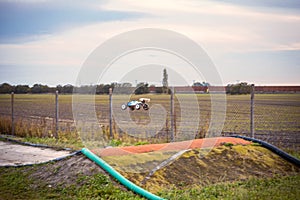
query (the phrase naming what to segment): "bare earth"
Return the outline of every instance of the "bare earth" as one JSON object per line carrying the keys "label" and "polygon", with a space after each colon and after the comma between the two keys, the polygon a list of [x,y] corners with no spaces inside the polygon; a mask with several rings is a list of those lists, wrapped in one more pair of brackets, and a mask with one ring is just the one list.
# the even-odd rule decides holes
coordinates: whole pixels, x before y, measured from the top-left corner
{"label": "bare earth", "polygon": [[52,160],[56,158],[57,158],[69,155],[72,152],[66,151],[57,151],[53,149],[28,146],[16,144],[10,142],[6,142],[0,141],[0,166],[14,166],[32,164],[36,164],[41,163]]}
{"label": "bare earth", "polygon": [[[157,150],[158,144],[133,147],[121,147],[122,152],[125,150],[131,152],[126,154],[118,154],[120,148],[110,148],[105,152],[100,153],[107,153],[103,158],[109,163],[114,164],[114,168],[134,183],[154,193],[163,189],[169,189],[174,186],[178,188],[185,189],[194,186],[201,186],[225,182],[243,181],[252,177],[263,178],[269,178],[275,176],[283,176],[299,174],[300,168],[288,162],[272,152],[260,146],[252,145],[245,141],[241,141],[236,138],[218,138],[216,145],[208,154],[205,154],[204,149],[199,148],[198,145],[203,145],[200,140],[189,142],[188,150],[167,165],[161,168],[150,175],[150,171],[164,160],[166,155]],[[46,182],[49,187],[65,186],[76,183],[80,176],[91,176],[98,173],[106,174],[100,167],[83,155],[75,155],[75,156],[45,165],[39,165],[36,167],[21,167],[23,171],[33,170],[30,176],[37,183]],[[15,166],[27,164],[36,164],[71,154],[69,151],[58,151],[51,149],[26,146],[7,142],[0,141],[0,166]],[[153,166],[146,170],[139,172],[144,166]],[[122,169],[130,168],[131,172]],[[222,144],[224,142],[230,146]],[[177,149],[181,146],[177,144]],[[151,159],[153,155],[156,159]],[[178,144],[187,144],[184,142]],[[3,173],[0,168],[0,174]],[[13,170],[16,168],[9,168]],[[84,183],[82,181],[79,185]]]}

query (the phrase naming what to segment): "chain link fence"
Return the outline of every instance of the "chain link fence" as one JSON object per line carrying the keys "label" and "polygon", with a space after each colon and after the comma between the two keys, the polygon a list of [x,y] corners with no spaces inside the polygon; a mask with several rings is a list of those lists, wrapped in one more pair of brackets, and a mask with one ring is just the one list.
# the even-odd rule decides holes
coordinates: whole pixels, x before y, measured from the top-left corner
{"label": "chain link fence", "polygon": [[[227,95],[226,117],[224,126],[222,132],[223,136],[238,135],[253,136],[258,139],[263,140],[280,147],[300,150],[300,94],[255,94],[253,105],[253,131],[251,131],[251,95]],[[56,106],[56,98],[54,94],[36,95],[19,95],[1,95],[0,102],[0,129],[1,133],[23,136],[57,137],[59,132],[73,133],[77,131],[73,120],[71,95],[59,95],[57,102],[59,106]],[[154,142],[169,142],[181,137],[182,131],[191,129],[189,122],[180,125],[182,112],[193,113],[194,105],[185,108],[181,108],[176,95],[189,95],[187,94],[175,94],[172,102],[170,95],[157,95],[153,94],[149,97],[154,100],[150,104],[160,104],[166,112],[166,117],[164,125],[153,138],[155,138]],[[115,122],[113,116],[110,120],[110,104],[108,95],[95,95],[95,107],[100,126],[109,139],[116,136],[125,134]],[[211,103],[209,94],[198,94],[197,96],[200,109],[200,115],[193,118],[198,117],[199,121],[198,131],[194,133],[195,138],[205,137],[206,132],[209,128],[211,112]],[[149,121],[149,113],[145,111],[133,111],[130,115],[132,120],[137,124],[144,124]],[[155,113],[159,117],[160,113]],[[173,111],[171,112],[173,102]]]}
{"label": "chain link fence", "polygon": [[[300,150],[300,94],[263,94],[259,93],[254,96],[253,117],[253,121],[254,125],[253,129],[255,138],[263,140],[282,148],[289,149]],[[250,114],[251,106],[251,102],[249,94],[242,97],[236,96],[228,96],[227,107],[227,117],[223,131],[225,136],[228,136],[236,134],[252,137],[251,128],[251,112]]]}

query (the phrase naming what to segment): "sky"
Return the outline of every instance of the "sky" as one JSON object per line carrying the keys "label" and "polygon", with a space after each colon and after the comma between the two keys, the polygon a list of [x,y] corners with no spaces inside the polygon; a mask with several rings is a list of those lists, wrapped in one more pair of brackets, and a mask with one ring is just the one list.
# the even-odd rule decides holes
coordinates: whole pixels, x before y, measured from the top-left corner
{"label": "sky", "polygon": [[[257,85],[300,85],[300,1],[288,0],[191,0],[155,0],[151,1],[143,0],[138,1],[126,0],[91,0],[87,1],[73,0],[0,0],[0,83],[6,82],[13,85],[22,84],[32,85],[36,83],[45,84],[52,86],[70,84],[75,84],[79,72],[84,62],[97,47],[112,37],[125,32],[145,28],[154,28],[171,30],[184,35],[199,44],[215,64],[224,85],[232,83],[243,82],[253,83]],[[153,84],[160,84],[162,79],[162,70],[155,65],[149,72],[143,65],[137,72],[147,71],[148,74],[155,73],[148,81],[145,74],[135,77],[127,73],[124,79],[120,80],[112,75],[105,79],[106,82],[121,81],[141,82],[145,80]],[[175,77],[181,74],[185,74],[185,85],[191,84],[196,81],[205,81],[205,76],[200,80],[191,73],[182,68],[182,72],[173,73],[171,67],[169,78]],[[182,84],[175,81],[171,84]]]}

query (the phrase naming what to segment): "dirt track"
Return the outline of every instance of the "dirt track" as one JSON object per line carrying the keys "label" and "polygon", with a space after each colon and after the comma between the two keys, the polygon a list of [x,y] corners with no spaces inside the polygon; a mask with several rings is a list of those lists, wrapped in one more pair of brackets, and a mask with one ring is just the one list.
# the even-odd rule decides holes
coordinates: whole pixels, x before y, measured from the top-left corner
{"label": "dirt track", "polygon": [[159,151],[178,151],[187,149],[206,148],[210,148],[222,145],[222,144],[229,143],[236,145],[237,144],[246,145],[252,143],[250,142],[242,139],[230,137],[217,137],[213,138],[208,138],[191,140],[178,142],[169,143],[157,144],[149,144],[147,145],[133,146],[117,147],[113,148],[97,149],[93,150],[93,152],[100,156],[122,156],[130,154],[135,154],[152,152]]}
{"label": "dirt track", "polygon": [[[235,138],[227,138],[217,138],[213,143],[213,148],[207,155],[203,148],[207,145],[212,143],[201,140],[188,141],[170,144],[157,144],[127,147],[109,148],[102,152],[96,152],[105,155],[104,159],[114,167],[118,171],[134,183],[152,192],[156,192],[162,189],[167,189],[174,186],[178,188],[185,189],[195,185],[203,186],[217,183],[247,180],[252,177],[265,178],[276,176],[292,175],[299,174],[300,169],[280,157],[272,152],[260,146],[252,145],[247,141]],[[43,181],[52,187],[56,187],[60,185],[67,186],[77,181],[79,175],[91,176],[98,173],[107,174],[101,168],[83,155],[77,155],[63,160],[45,165],[39,165],[29,177],[32,178],[38,182]],[[26,146],[7,142],[0,141],[0,166],[10,165],[15,166],[25,164],[34,164],[51,160],[55,158],[65,156],[71,153],[67,151],[58,151],[51,149]],[[151,174],[152,170],[172,154],[176,146],[176,150],[185,149],[189,149],[174,160]],[[20,168],[25,171],[29,168]]]}
{"label": "dirt track", "polygon": [[0,166],[14,166],[32,164],[36,164],[52,160],[56,158],[57,158],[69,155],[71,153],[68,151],[58,151],[48,148],[35,147],[16,144],[10,142],[6,142],[0,141]]}
{"label": "dirt track", "polygon": [[[52,160],[57,158],[66,156],[71,153],[68,151],[57,151],[53,149],[29,146],[22,145],[9,142],[0,141],[0,166],[15,166],[32,164],[36,164]],[[100,156],[106,156],[110,155],[120,156],[128,154],[137,153],[143,153],[156,151],[161,150],[175,150],[190,149],[199,148],[207,146],[218,146],[222,143],[229,142],[235,144],[249,144],[250,142],[241,139],[233,138],[212,138],[205,140],[201,139],[190,141],[177,142],[173,143],[159,144],[153,144],[138,146],[121,147],[104,149],[99,149],[100,153]]]}

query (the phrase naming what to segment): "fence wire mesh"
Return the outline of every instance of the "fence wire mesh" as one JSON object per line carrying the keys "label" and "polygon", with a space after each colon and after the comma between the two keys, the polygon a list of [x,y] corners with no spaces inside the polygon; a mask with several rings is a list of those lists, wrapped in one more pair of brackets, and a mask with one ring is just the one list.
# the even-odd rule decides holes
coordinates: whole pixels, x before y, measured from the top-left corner
{"label": "fence wire mesh", "polygon": [[[254,103],[254,126],[255,138],[264,140],[279,147],[300,150],[300,94],[255,94]],[[22,136],[33,136],[48,137],[53,136],[55,129],[55,94],[35,95],[24,95],[14,94],[14,118],[15,134]],[[182,115],[187,114],[195,115],[195,104],[189,103],[182,107],[176,95],[185,95],[185,101],[188,101],[188,94],[176,94],[174,98],[174,124],[173,131],[175,139],[186,139],[182,135],[187,131],[193,133],[193,137],[198,138],[204,137],[209,127],[211,114],[211,102],[209,94],[198,94],[197,99],[200,113],[196,116],[191,116],[189,121],[182,122]],[[250,108],[251,104],[250,95],[227,95],[226,118],[222,132],[225,137],[234,134],[251,136],[250,123]],[[159,124],[156,134],[152,138],[154,142],[171,142],[171,136],[170,95],[158,95],[152,94],[148,95],[151,99],[150,106],[157,104],[161,106],[161,109],[166,111],[166,116],[162,117],[159,109],[155,110],[155,115],[158,121],[164,120],[162,128]],[[77,132],[73,119],[72,108],[72,95],[59,95],[59,132]],[[95,108],[100,127],[101,127],[107,135],[109,131],[109,97],[105,95],[95,95]],[[11,95],[0,95],[0,132],[6,134],[10,134],[12,129],[11,118]],[[133,120],[135,123],[145,127],[145,134],[147,135],[147,128],[146,124],[150,122],[149,111],[132,111],[128,120]],[[113,119],[113,126],[114,136],[126,133],[119,127],[117,122]],[[199,122],[198,130],[193,132],[193,119]],[[114,112],[122,112],[120,106],[120,111]],[[135,127],[131,127],[133,131]]]}
{"label": "fence wire mesh", "polygon": [[[254,105],[254,128],[255,138],[263,140],[280,147],[300,150],[300,94],[255,94]],[[228,96],[227,107],[227,118],[224,129],[224,135],[240,134],[251,137],[250,126],[250,97],[246,94],[244,97],[234,96]],[[232,110],[233,115],[229,114]],[[235,98],[239,98],[238,102]]]}

